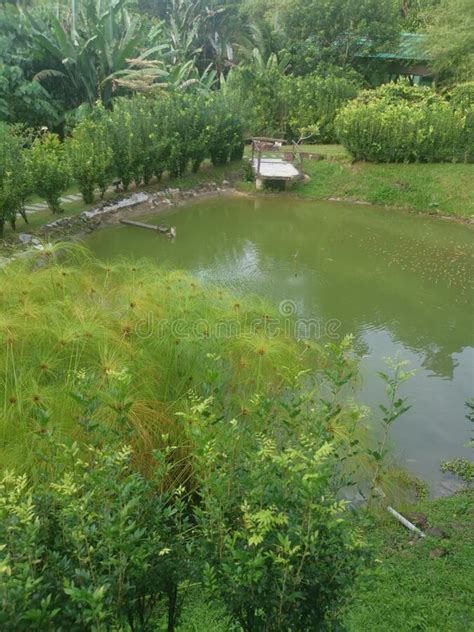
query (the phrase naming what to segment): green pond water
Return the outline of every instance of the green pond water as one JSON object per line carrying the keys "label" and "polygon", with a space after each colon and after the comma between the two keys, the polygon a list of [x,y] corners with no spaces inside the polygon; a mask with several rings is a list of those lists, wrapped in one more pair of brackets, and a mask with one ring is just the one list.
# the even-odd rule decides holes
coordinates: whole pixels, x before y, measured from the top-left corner
{"label": "green pond water", "polygon": [[384,387],[375,372],[385,366],[382,358],[399,356],[410,361],[410,366],[417,369],[416,376],[402,386],[401,395],[407,397],[413,408],[394,425],[392,436],[397,456],[406,467],[430,482],[435,489],[443,487],[447,480],[439,470],[439,461],[456,457],[471,458],[472,449],[462,445],[469,440],[472,429],[466,418],[465,400],[474,395],[474,363],[473,290],[474,234],[470,227],[452,222],[360,205],[300,200],[286,195],[212,198],[152,216],[144,209],[143,217],[150,222],[177,226],[177,239],[171,241],[151,231],[123,225],[101,230],[88,237],[87,243],[99,257],[108,258],[118,255],[148,257],[172,267],[186,270],[205,283],[220,284],[238,294],[254,293],[284,307],[301,319],[312,319],[307,332],[314,336],[354,334],[363,379],[359,399],[374,407],[384,399]]}

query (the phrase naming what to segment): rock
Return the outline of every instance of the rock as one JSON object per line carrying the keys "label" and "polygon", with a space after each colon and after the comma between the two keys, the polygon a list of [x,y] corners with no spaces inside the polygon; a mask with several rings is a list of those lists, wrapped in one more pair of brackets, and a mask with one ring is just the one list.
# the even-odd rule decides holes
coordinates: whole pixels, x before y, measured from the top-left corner
{"label": "rock", "polygon": [[93,211],[85,211],[80,214],[80,217],[86,219],[90,219],[94,217],[97,213],[97,211]]}
{"label": "rock", "polygon": [[425,534],[428,535],[441,538],[449,538],[449,536],[442,528],[438,527],[432,527],[425,530]]}
{"label": "rock", "polygon": [[427,527],[428,525],[428,517],[420,512],[412,512],[406,516],[408,520],[414,524],[416,526],[422,529]]}
{"label": "rock", "polygon": [[127,198],[121,200],[114,206],[119,209],[128,207],[147,202],[149,200],[149,196],[144,193],[141,192],[133,194]]}
{"label": "rock", "polygon": [[36,246],[41,245],[41,244],[40,240],[36,238],[32,238],[31,241],[32,245]]}
{"label": "rock", "polygon": [[32,236],[28,234],[20,233],[19,235],[19,239],[21,243],[25,244],[29,244],[32,240]]}
{"label": "rock", "polygon": [[449,553],[446,549],[442,548],[436,548],[430,551],[429,559],[435,559],[440,558],[445,556]]}
{"label": "rock", "polygon": [[223,180],[222,185],[225,186],[230,186],[230,182],[227,180]]}
{"label": "rock", "polygon": [[433,491],[435,498],[441,497],[445,497],[453,495],[467,488],[467,484],[463,481],[454,477],[450,478],[446,478],[438,483]]}

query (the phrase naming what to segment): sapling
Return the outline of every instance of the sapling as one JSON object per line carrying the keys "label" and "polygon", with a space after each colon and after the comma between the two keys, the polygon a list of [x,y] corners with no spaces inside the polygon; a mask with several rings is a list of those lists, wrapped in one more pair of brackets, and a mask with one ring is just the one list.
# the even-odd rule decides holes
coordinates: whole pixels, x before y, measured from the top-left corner
{"label": "sapling", "polygon": [[367,450],[369,456],[373,459],[375,464],[374,473],[371,482],[369,499],[372,500],[376,494],[380,494],[380,485],[385,459],[389,451],[388,444],[389,433],[394,422],[411,408],[407,403],[407,399],[398,396],[400,386],[415,374],[415,370],[403,370],[409,364],[407,360],[385,358],[385,362],[392,372],[379,371],[378,374],[385,384],[385,389],[388,400],[387,404],[380,404],[379,407],[382,413],[382,435],[379,441],[377,448]]}
{"label": "sapling", "polygon": [[36,138],[29,152],[28,162],[31,173],[35,191],[36,193],[47,201],[49,207],[53,213],[58,213],[62,211],[60,203],[60,196],[67,188],[71,180],[70,169],[65,148],[58,135],[44,130],[39,137]]}

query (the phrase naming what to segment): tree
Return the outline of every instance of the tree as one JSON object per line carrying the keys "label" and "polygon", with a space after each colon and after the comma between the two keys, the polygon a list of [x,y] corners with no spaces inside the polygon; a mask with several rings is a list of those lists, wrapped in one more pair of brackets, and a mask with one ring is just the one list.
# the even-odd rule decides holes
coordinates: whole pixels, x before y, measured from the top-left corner
{"label": "tree", "polygon": [[55,125],[60,117],[59,103],[55,101],[46,89],[37,81],[27,79],[21,66],[3,64],[0,60],[0,119],[10,123],[22,122],[30,126]]}
{"label": "tree", "polygon": [[474,79],[474,3],[470,0],[442,0],[438,9],[433,13],[427,35],[426,52],[432,60],[431,65],[443,77],[451,81],[466,81]]}
{"label": "tree", "polygon": [[60,204],[60,197],[70,182],[70,172],[64,145],[56,134],[45,131],[45,133],[35,139],[29,153],[29,158],[28,162],[33,182],[35,192],[46,200],[53,213],[58,213],[62,211]]}
{"label": "tree", "polygon": [[140,30],[140,21],[137,16],[131,17],[127,9],[128,0],[115,0],[111,2],[105,2],[90,0],[72,0],[70,11],[58,17],[56,10],[51,8],[46,13],[46,17],[30,16],[30,23],[34,33],[34,44],[50,64],[38,73],[36,78],[42,81],[53,77],[67,83],[69,89],[73,91],[75,108],[86,102],[91,108],[98,99],[106,106],[110,108],[115,86],[114,74],[128,67],[130,58],[136,56],[138,49],[144,42],[150,29]]}
{"label": "tree", "polygon": [[397,44],[400,28],[399,11],[393,0],[319,0],[278,0],[279,24],[287,39],[287,46],[292,53],[294,59],[298,64],[302,56],[309,57],[314,67],[321,61],[333,63],[342,66],[353,64],[359,55],[371,54],[383,46]]}
{"label": "tree", "polygon": [[25,140],[20,129],[0,123],[0,235],[3,235],[5,223],[8,222],[15,229],[17,213],[21,213],[26,220],[23,208],[24,202],[30,188],[30,180],[29,171],[26,164],[24,146]]}

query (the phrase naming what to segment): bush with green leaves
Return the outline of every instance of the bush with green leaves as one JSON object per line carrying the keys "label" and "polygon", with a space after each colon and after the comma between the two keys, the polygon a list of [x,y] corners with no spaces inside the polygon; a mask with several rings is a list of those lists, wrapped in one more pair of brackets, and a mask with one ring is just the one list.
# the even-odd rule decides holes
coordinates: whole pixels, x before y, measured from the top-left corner
{"label": "bush with green leaves", "polygon": [[334,127],[334,119],[339,109],[345,104],[357,96],[359,88],[354,81],[341,77],[328,76],[324,78],[317,75],[309,75],[302,77],[285,77],[285,86],[288,102],[288,129],[287,134],[294,139],[299,139],[302,130],[316,126],[318,130],[315,138],[321,143],[333,143],[336,139]]}
{"label": "bush with green leaves", "polygon": [[449,91],[448,96],[451,107],[457,110],[465,112],[474,107],[474,80],[469,82],[461,83],[455,86]]}
{"label": "bush with green leaves", "polygon": [[[336,618],[337,609],[349,598],[351,585],[362,562],[364,546],[347,510],[347,503],[336,498],[338,484],[336,475],[341,457],[323,414],[311,413],[306,407],[309,402],[297,390],[282,400],[259,401],[260,410],[254,414],[216,426],[196,455],[198,491],[201,500],[195,510],[205,543],[204,582],[211,595],[220,599],[245,632],[290,630],[300,632],[322,629]],[[196,435],[202,438],[203,418],[192,420]]]}
{"label": "bush with green leaves", "polygon": [[92,117],[83,119],[74,129],[71,136],[67,140],[68,155],[71,167],[72,175],[78,186],[85,203],[92,203],[94,198],[94,191],[97,187],[103,196],[112,178],[113,153],[108,141],[107,129],[103,122]]}
{"label": "bush with green leaves", "polygon": [[230,159],[241,159],[243,154],[243,132],[240,118],[220,95],[210,97],[190,96],[175,91],[156,99],[136,96],[130,99],[122,98],[115,101],[114,111],[106,116],[113,154],[114,171],[126,190],[131,182],[148,184],[154,175],[159,179],[165,170],[172,178],[184,175],[189,165],[195,173],[206,158],[211,158],[214,164],[223,164]]}
{"label": "bush with green leaves", "polygon": [[24,208],[24,203],[31,190],[32,184],[26,158],[27,154],[24,148],[26,140],[23,130],[20,128],[0,123],[0,235],[3,235],[5,223],[9,222],[13,229],[16,225],[16,217],[19,212],[27,222],[27,218]]}
{"label": "bush with green leaves", "polygon": [[128,189],[136,174],[136,157],[137,153],[132,130],[132,115],[128,109],[118,106],[115,110],[106,116],[106,126],[109,139],[113,154],[113,165],[115,176],[120,180],[125,191]]}
{"label": "bush with green leaves", "polygon": [[[109,118],[112,127],[116,150],[114,154],[117,158],[116,171],[125,187],[133,180],[138,187],[142,183],[147,185],[157,170],[156,166],[159,161],[158,151],[164,135],[164,125],[163,117],[155,111],[154,102],[149,99],[136,95],[133,99],[122,98],[115,101],[114,109]],[[122,133],[124,148],[116,147]]]}
{"label": "bush with green leaves", "polygon": [[[89,420],[88,431],[92,445],[58,444],[45,424],[35,451],[41,475],[33,479],[21,474],[5,473],[0,481],[0,600],[3,605],[0,620],[2,630],[58,629],[91,630],[128,629],[155,630],[162,619],[170,632],[176,629],[183,602],[191,585],[201,585],[201,598],[218,596],[229,614],[246,630],[313,630],[334,621],[339,607],[347,600],[356,572],[363,561],[364,546],[347,510],[347,504],[335,497],[341,483],[339,468],[342,447],[333,435],[335,422],[342,428],[353,415],[337,403],[337,422],[321,403],[311,410],[312,397],[300,389],[307,376],[305,371],[295,378],[289,371],[284,381],[286,389],[272,394],[262,382],[245,412],[235,417],[223,415],[219,394],[199,398],[193,389],[181,400],[182,411],[173,422],[181,430],[162,434],[144,473],[139,465],[144,455],[125,441],[137,441],[127,422],[133,390],[124,382],[126,395],[123,406],[111,405],[112,416],[97,416],[96,396],[100,378],[92,375],[75,396],[83,404],[79,422]],[[113,402],[114,388],[101,387],[101,395]],[[217,369],[221,358],[213,358]],[[210,381],[215,386],[218,372]],[[143,425],[137,433],[147,432]]]}
{"label": "bush with green leaves", "polygon": [[367,103],[375,101],[381,101],[395,105],[403,101],[414,104],[416,103],[430,105],[444,102],[443,97],[432,88],[427,86],[414,86],[402,81],[400,82],[392,82],[384,84],[374,89],[369,89],[361,91],[357,98],[357,102],[362,103]]}
{"label": "bush with green leaves", "polygon": [[58,135],[45,130],[34,140],[28,155],[28,164],[31,174],[35,193],[45,199],[53,213],[61,213],[60,197],[70,184],[71,180],[70,168],[65,147]]}
{"label": "bush with green leaves", "polygon": [[207,103],[209,122],[208,151],[213,165],[216,166],[225,164],[231,159],[242,159],[244,149],[242,123],[240,117],[230,108],[226,99],[219,95],[214,95]]}
{"label": "bush with green leaves", "polygon": [[432,103],[404,99],[380,98],[366,101],[355,100],[340,111],[336,119],[336,130],[340,141],[348,150],[356,160],[366,160],[374,162],[451,162],[472,160],[472,119],[451,108],[447,102],[439,102],[435,99]]}
{"label": "bush with green leaves", "polygon": [[0,567],[0,600],[2,604],[0,626],[5,632],[38,629],[104,630],[117,629],[153,630],[155,618],[165,614],[169,621],[168,629],[173,631],[178,612],[177,590],[181,582],[193,577],[192,525],[180,488],[167,489],[165,483],[169,470],[166,452],[157,453],[153,476],[147,479],[134,469],[131,448],[114,445],[109,439],[109,447],[102,449],[90,447],[87,458],[81,457],[77,446],[55,446],[66,454],[72,466],[57,475],[53,481],[33,486],[24,475],[5,474],[0,482],[0,541],[2,545]]}

